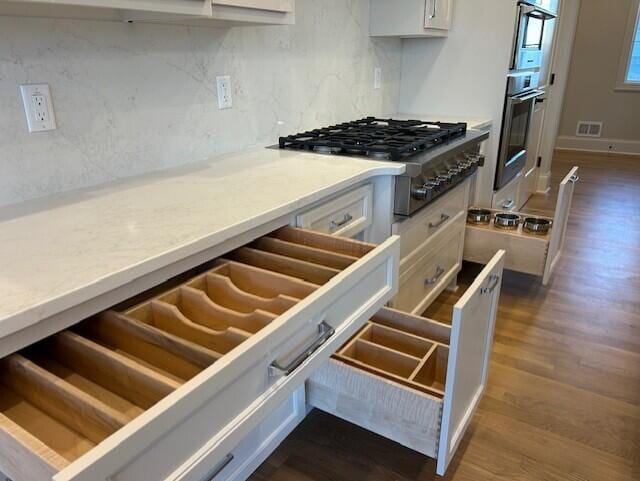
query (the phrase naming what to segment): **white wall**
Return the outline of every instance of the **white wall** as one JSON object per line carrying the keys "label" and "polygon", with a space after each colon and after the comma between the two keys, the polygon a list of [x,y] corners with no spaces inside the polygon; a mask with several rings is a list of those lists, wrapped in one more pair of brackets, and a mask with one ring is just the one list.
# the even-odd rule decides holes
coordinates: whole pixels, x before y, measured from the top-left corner
{"label": "white wall", "polygon": [[499,131],[503,112],[506,81],[516,17],[516,0],[456,0],[454,6],[453,28],[447,39],[406,39],[403,51],[400,105],[400,112],[432,115],[493,118],[494,125],[487,151],[487,165],[480,174],[477,203],[490,205],[499,140]]}
{"label": "white wall", "polygon": [[[249,27],[222,29],[98,22],[0,17],[0,205],[7,204],[205,158],[220,153],[275,143],[279,135],[342,121],[396,110],[399,91],[401,40],[371,40],[368,35],[368,0],[297,0],[297,24],[292,27]],[[19,83],[50,82],[59,127],[58,131],[28,134],[18,88]],[[215,93],[215,76],[225,74],[233,76],[234,109],[218,111]],[[372,90],[374,66],[383,67],[383,90]]]}
{"label": "white wall", "polygon": [[629,48],[625,43],[625,33],[632,7],[638,4],[629,0],[591,0],[582,2],[579,15],[572,60],[569,74],[560,130],[560,145],[567,147],[591,148],[591,139],[580,139],[575,137],[578,121],[603,121],[602,140],[597,142],[593,148],[607,150],[610,144],[615,151],[618,144],[617,140],[623,140],[622,145],[629,144],[629,148],[640,149],[640,91],[617,91],[618,70],[623,50]]}

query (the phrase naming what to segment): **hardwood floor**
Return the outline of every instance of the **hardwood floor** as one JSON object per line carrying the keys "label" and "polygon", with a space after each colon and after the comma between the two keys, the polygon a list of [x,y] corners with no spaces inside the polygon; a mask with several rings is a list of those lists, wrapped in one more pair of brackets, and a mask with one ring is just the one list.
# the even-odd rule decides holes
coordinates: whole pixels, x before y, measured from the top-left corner
{"label": "hardwood floor", "polygon": [[[538,279],[510,272],[505,275],[493,349],[490,377],[486,394],[445,478],[435,476],[435,462],[388,440],[316,410],[293,433],[250,479],[257,481],[393,480],[518,481],[640,481],[640,158],[563,152],[555,155],[552,192],[571,166],[580,165],[582,179],[576,190],[564,254],[551,285],[544,289]],[[457,296],[447,292],[425,314],[445,321]],[[544,213],[554,210],[554,195],[537,195],[527,205],[526,211]],[[466,266],[460,283],[463,287],[477,270],[476,266]]]}

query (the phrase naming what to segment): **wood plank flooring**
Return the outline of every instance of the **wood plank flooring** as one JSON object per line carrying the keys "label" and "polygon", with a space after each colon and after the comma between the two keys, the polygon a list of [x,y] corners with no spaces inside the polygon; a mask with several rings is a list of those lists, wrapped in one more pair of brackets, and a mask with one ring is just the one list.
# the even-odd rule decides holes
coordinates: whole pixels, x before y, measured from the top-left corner
{"label": "wood plank flooring", "polygon": [[[435,476],[435,462],[390,441],[324,413],[315,410],[253,475],[252,481],[281,481],[428,480],[442,479],[460,481],[640,481],[640,158],[562,152],[555,155],[551,195],[536,195],[527,205],[527,212],[548,213],[554,209],[557,184],[573,164],[581,167],[581,181],[576,190],[565,251],[551,285],[544,289],[536,278],[509,272],[505,276],[493,350],[489,386],[480,407],[445,478]],[[458,295],[447,293],[425,314],[445,321]],[[461,275],[461,287],[468,283],[478,268],[469,264]]]}

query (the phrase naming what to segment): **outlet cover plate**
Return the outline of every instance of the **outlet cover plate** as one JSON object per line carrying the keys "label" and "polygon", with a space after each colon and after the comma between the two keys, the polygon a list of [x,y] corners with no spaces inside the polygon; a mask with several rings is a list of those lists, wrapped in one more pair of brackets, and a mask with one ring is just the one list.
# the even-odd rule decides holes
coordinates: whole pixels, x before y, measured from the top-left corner
{"label": "outlet cover plate", "polygon": [[377,66],[374,70],[374,89],[380,89],[382,85],[382,68]]}
{"label": "outlet cover plate", "polygon": [[30,84],[20,86],[21,93],[27,121],[29,132],[36,132],[54,130],[57,128],[49,84]]}
{"label": "outlet cover plate", "polygon": [[227,75],[223,76],[217,76],[216,79],[217,84],[218,106],[219,109],[230,109],[233,105],[232,100],[231,81],[231,77]]}

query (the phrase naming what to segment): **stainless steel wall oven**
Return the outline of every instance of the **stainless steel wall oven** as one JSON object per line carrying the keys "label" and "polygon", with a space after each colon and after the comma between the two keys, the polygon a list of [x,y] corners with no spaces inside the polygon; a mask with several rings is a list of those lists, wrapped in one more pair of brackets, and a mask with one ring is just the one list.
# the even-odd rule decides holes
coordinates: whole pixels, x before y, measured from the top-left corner
{"label": "stainless steel wall oven", "polygon": [[533,111],[536,99],[545,93],[538,89],[539,72],[514,74],[508,76],[508,82],[500,144],[495,183],[495,189],[500,190],[522,170],[526,162],[528,138]]}
{"label": "stainless steel wall oven", "polygon": [[513,48],[510,71],[518,71],[536,69],[540,68],[542,64],[544,35],[547,22],[557,18],[554,14],[534,4],[534,2],[519,2],[518,7],[518,15]]}

